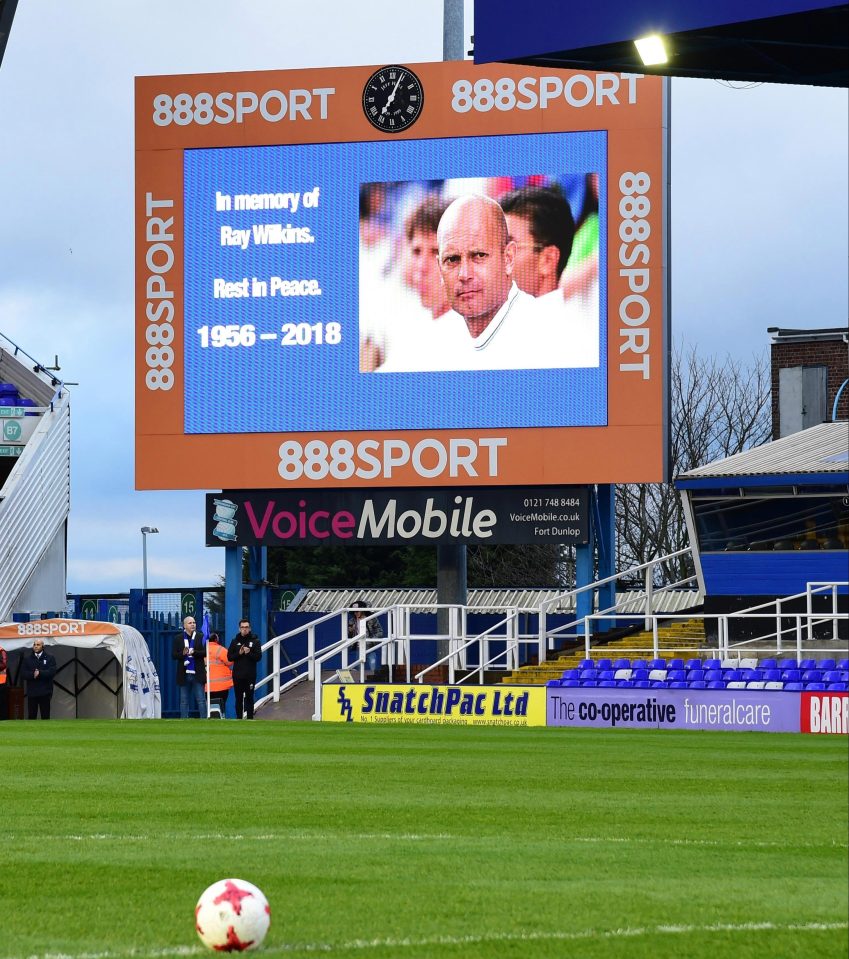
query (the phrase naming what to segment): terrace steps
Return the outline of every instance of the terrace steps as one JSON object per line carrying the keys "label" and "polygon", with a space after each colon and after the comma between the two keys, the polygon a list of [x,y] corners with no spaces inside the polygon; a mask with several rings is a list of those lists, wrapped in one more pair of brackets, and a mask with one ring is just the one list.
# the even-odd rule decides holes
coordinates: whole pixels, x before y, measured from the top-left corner
{"label": "terrace steps", "polygon": [[[640,631],[592,648],[588,657],[583,648],[574,649],[538,664],[532,664],[521,667],[504,678],[502,683],[520,685],[544,685],[549,679],[560,679],[564,670],[575,667],[586,658],[596,661],[603,658],[636,657],[651,658],[654,639],[651,631]],[[658,644],[661,656],[684,658],[701,656],[705,649],[706,641],[703,619],[692,619],[661,625],[658,630]]]}

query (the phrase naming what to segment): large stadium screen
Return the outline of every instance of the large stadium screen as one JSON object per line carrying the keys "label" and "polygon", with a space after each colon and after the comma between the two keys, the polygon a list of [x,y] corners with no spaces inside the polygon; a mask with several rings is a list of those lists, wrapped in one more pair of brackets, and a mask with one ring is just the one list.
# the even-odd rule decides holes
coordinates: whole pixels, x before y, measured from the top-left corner
{"label": "large stadium screen", "polygon": [[139,78],[136,89],[137,195],[136,486],[144,489],[577,484],[661,480],[665,472],[666,237],[665,86],[660,78],[602,73],[585,74],[461,62],[320,70]]}

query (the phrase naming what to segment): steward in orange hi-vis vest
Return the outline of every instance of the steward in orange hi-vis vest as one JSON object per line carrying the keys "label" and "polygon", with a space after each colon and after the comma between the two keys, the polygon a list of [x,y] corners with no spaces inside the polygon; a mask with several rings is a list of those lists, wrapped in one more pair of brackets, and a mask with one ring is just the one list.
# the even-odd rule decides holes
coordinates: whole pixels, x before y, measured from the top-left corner
{"label": "steward in orange hi-vis vest", "polygon": [[226,704],[229,694],[229,690],[233,687],[232,672],[232,663],[228,660],[227,649],[221,644],[217,633],[210,633],[207,649],[208,689],[210,693],[210,703],[219,705],[221,718],[224,718]]}

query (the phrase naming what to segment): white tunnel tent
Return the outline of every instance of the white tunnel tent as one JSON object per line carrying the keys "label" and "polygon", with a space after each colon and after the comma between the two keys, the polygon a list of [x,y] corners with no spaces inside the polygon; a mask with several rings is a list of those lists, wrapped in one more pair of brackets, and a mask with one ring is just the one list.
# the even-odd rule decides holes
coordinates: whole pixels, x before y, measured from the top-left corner
{"label": "white tunnel tent", "polygon": [[155,718],[161,717],[161,702],[158,676],[144,637],[135,628],[121,624],[67,619],[48,619],[22,623],[16,622],[0,624],[0,645],[7,651],[9,680],[12,685],[25,685],[21,675],[21,659],[37,637],[43,639],[47,650],[56,658],[57,666],[50,716],[57,719],[80,718]]}

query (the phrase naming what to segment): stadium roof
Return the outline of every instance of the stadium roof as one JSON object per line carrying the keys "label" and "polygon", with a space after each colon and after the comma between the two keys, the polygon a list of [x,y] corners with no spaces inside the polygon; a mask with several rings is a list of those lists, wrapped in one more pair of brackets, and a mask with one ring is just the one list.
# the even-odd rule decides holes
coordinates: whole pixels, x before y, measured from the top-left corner
{"label": "stadium roof", "polygon": [[0,64],[2,64],[3,57],[15,12],[17,3],[17,0],[0,0]]}
{"label": "stadium roof", "polygon": [[[623,0],[536,0],[531,14],[518,16],[514,0],[476,0],[474,33],[475,63],[502,61],[548,67],[722,79],[728,81],[767,82],[849,87],[849,4],[800,0],[649,0],[639,4]],[[664,65],[645,67],[632,41],[655,32],[665,36],[670,58]]]}
{"label": "stadium roof", "polygon": [[837,421],[818,425],[773,441],[764,445],[689,471],[676,478],[676,486],[687,488],[697,485],[694,481],[709,479],[776,476],[788,482],[793,478],[812,478],[837,484],[849,481],[849,421]]}
{"label": "stadium roof", "polygon": [[845,341],[849,340],[849,330],[845,327],[833,328],[803,329],[771,327],[766,330],[775,343],[784,342],[837,341],[841,340]]}

